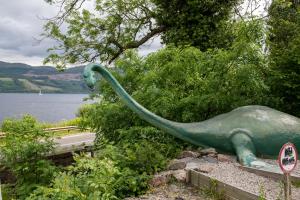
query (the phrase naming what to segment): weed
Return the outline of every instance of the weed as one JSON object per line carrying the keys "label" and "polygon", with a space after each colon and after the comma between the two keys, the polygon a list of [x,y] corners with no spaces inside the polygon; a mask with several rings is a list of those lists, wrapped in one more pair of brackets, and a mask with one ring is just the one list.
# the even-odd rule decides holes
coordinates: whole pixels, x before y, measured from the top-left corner
{"label": "weed", "polygon": [[212,179],[211,177],[209,187],[205,187],[201,188],[201,193],[215,200],[223,200],[227,199],[225,197],[225,192],[224,190],[218,191],[218,183],[216,179]]}
{"label": "weed", "polygon": [[259,190],[259,196],[258,200],[266,200],[266,194],[264,186],[261,184],[260,183]]}
{"label": "weed", "polygon": [[300,188],[300,181],[292,181],[292,185],[297,188]]}

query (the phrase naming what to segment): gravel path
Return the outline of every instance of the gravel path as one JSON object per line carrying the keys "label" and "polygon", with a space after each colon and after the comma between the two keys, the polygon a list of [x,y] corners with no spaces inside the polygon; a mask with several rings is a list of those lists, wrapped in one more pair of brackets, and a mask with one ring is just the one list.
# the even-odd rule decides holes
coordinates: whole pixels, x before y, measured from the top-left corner
{"label": "gravel path", "polygon": [[[283,183],[280,181],[276,181],[272,179],[263,177],[240,169],[238,163],[219,162],[218,164],[212,163],[204,163],[205,166],[213,168],[212,172],[206,173],[202,173],[208,176],[236,187],[258,195],[263,194],[265,195],[266,199],[271,200],[284,199]],[[300,189],[293,186],[292,189],[292,200],[300,200]],[[295,174],[298,174],[300,166],[298,164]],[[272,160],[268,160],[269,163],[276,164],[276,161]]]}

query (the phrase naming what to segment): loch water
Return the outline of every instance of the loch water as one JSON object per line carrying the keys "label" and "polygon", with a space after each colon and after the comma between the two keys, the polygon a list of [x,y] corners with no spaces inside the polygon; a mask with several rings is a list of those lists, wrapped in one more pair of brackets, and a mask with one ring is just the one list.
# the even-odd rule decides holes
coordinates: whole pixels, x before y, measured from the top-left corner
{"label": "loch water", "polygon": [[27,93],[0,93],[0,124],[6,118],[19,118],[26,114],[32,115],[42,122],[57,122],[72,119],[76,117],[76,113],[82,104],[92,103],[89,101],[84,101],[84,98],[88,97],[88,94],[49,94]]}

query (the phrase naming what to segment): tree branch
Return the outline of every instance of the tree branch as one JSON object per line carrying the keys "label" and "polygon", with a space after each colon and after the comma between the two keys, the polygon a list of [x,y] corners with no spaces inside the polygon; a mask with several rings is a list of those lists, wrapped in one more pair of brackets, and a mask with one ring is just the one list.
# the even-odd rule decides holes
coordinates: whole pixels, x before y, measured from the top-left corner
{"label": "tree branch", "polygon": [[137,41],[131,42],[125,45],[124,48],[124,49],[128,49],[137,48],[146,42],[151,38],[156,35],[165,31],[166,29],[166,27],[165,26],[161,26],[156,28],[155,28],[150,32],[144,36],[144,37]]}
{"label": "tree branch", "polygon": [[119,49],[112,57],[109,61],[109,65],[110,64],[121,55],[124,51],[128,49],[132,49],[137,48],[143,44],[156,35],[165,31],[166,29],[166,27],[165,26],[161,26],[154,29],[139,40],[137,41],[133,41],[128,43],[123,46],[117,41],[112,39],[110,42],[118,47]]}
{"label": "tree branch", "polygon": [[[83,4],[86,0],[73,0],[73,1],[69,3],[69,8],[64,11],[63,12],[63,7],[65,3],[66,5],[66,0],[62,0],[63,1],[59,2],[60,4],[60,6],[59,11],[55,17],[49,19],[45,19],[51,21],[56,22],[56,24],[61,25],[64,21],[70,14],[72,11],[73,10],[77,10],[81,8]],[[76,6],[79,2],[79,6],[77,8]],[[51,4],[51,1],[50,2]]]}

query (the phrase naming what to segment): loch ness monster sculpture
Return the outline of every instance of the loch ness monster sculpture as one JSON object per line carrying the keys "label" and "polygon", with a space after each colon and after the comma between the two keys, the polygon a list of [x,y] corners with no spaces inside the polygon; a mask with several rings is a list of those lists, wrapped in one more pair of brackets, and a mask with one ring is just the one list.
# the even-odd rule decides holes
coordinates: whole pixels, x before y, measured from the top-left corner
{"label": "loch ness monster sculpture", "polygon": [[213,147],[220,151],[236,154],[240,163],[246,166],[263,168],[264,167],[268,168],[267,164],[257,159],[258,156],[276,157],[282,145],[287,142],[293,142],[296,147],[300,148],[300,119],[296,117],[276,110],[265,106],[253,105],[245,106],[237,108],[228,113],[222,114],[204,121],[192,123],[181,123],[168,120],[161,117],[151,112],[135,101],[123,88],[119,83],[105,67],[99,64],[90,63],[86,66],[83,74],[85,82],[89,87],[94,88],[96,81],[95,72],[100,73],[103,78],[108,82],[126,105],[140,117],[156,127],[174,136],[183,140],[199,146],[206,146]]}

